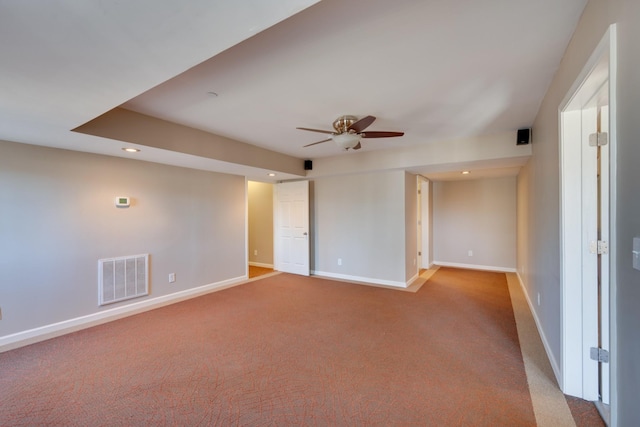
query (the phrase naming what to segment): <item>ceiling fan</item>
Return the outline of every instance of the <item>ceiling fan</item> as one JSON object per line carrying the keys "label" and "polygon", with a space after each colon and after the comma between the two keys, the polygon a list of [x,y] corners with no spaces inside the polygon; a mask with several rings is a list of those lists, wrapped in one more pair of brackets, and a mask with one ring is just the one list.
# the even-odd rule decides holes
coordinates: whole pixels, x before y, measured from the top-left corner
{"label": "ceiling fan", "polygon": [[307,147],[333,140],[339,147],[345,150],[351,149],[357,150],[361,149],[360,138],[382,138],[403,136],[405,132],[373,131],[365,132],[363,131],[376,120],[376,117],[370,115],[358,120],[357,116],[345,115],[340,117],[333,122],[334,131],[298,127],[295,129],[330,134],[329,138],[303,146]]}

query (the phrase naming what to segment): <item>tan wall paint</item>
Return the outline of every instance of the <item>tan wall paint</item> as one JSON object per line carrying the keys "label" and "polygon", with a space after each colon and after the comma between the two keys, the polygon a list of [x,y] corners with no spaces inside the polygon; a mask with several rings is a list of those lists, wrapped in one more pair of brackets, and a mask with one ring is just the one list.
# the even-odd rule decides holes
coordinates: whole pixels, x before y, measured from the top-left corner
{"label": "tan wall paint", "polygon": [[[97,313],[136,302],[245,276],[245,179],[240,177],[104,156],[0,141],[0,199],[2,203],[0,218],[0,301],[3,317],[0,323],[0,337]],[[150,253],[151,294],[147,297],[98,308],[97,283],[97,263],[100,258],[141,254]],[[130,196],[132,201],[131,208],[121,209],[114,207],[115,196]],[[168,284],[168,273],[176,273],[177,282]]]}
{"label": "tan wall paint", "polygon": [[302,176],[307,175],[301,159],[286,155],[203,131],[120,108],[116,108],[73,130],[79,132],[139,144],[207,158],[259,168]]}
{"label": "tan wall paint", "polygon": [[273,184],[250,181],[248,183],[248,217],[249,263],[252,263],[263,266],[269,266],[273,267],[274,260],[273,247],[274,249],[273,232]]}
{"label": "tan wall paint", "polygon": [[[516,265],[516,177],[507,177],[464,181],[453,181],[433,182],[433,225],[434,263],[448,265],[475,266],[479,268],[490,268],[514,270]],[[467,255],[472,250],[472,256]]]}
{"label": "tan wall paint", "polygon": [[617,139],[614,160],[616,170],[613,180],[618,196],[612,201],[615,214],[612,218],[616,230],[610,252],[615,257],[613,291],[614,319],[617,324],[617,331],[612,337],[617,346],[612,354],[612,424],[622,426],[640,425],[640,408],[637,404],[640,385],[640,373],[638,362],[640,358],[640,309],[640,272],[632,268],[632,238],[640,235],[640,200],[638,194],[640,147],[638,140],[640,125],[637,114],[640,103],[640,80],[637,73],[640,68],[640,2],[636,0],[589,0],[554,78],[543,101],[533,126],[532,157],[519,178],[519,205],[524,211],[519,212],[518,239],[518,272],[531,300],[540,292],[542,304],[534,308],[553,358],[561,361],[561,318],[560,213],[558,108],[610,25],[617,23]]}

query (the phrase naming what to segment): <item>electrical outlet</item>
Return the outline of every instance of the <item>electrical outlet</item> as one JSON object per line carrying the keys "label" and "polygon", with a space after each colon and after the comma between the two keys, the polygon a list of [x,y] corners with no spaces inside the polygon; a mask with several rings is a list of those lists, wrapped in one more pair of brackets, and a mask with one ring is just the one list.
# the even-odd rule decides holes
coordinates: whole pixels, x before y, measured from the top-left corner
{"label": "electrical outlet", "polygon": [[258,250],[256,250],[258,249],[254,250],[254,256],[257,256],[258,254]]}
{"label": "electrical outlet", "polygon": [[540,306],[541,300],[541,298],[540,293],[537,293],[537,305]]}
{"label": "electrical outlet", "polygon": [[473,251],[471,250],[468,251],[468,256],[471,257],[473,256]]}
{"label": "electrical outlet", "polygon": [[169,279],[169,283],[174,283],[176,280],[176,274],[174,273],[170,273],[169,276],[168,281]]}
{"label": "electrical outlet", "polygon": [[337,262],[338,266],[341,266],[342,264],[342,259],[340,258],[338,258]]}

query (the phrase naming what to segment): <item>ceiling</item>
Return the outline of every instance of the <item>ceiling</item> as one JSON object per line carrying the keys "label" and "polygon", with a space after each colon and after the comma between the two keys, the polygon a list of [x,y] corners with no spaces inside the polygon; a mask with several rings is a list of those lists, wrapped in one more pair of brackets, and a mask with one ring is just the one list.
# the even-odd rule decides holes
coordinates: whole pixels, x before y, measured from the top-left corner
{"label": "ceiling", "polygon": [[[230,160],[220,156],[170,149],[145,140],[145,144],[107,134],[71,132],[117,107],[223,137],[244,147],[243,143],[293,158],[312,159],[329,171],[332,162],[362,164],[365,155],[384,158],[401,149],[409,159],[420,150],[442,151],[457,145],[449,143],[506,134],[531,125],[587,0],[393,0],[233,0],[140,0],[136,2],[53,0],[46,2],[0,2],[0,88],[0,139],[117,156],[128,156],[121,149],[128,141],[142,150],[134,158],[151,161],[245,175],[258,180],[275,167]],[[304,149],[305,145],[325,138],[322,134],[297,130],[296,126],[330,130],[333,120],[344,114],[378,117],[368,130],[404,131],[404,137],[362,140],[363,150],[343,152],[331,141]],[[482,164],[466,158],[443,165],[393,163],[393,168],[403,168],[438,179],[454,178],[468,165],[491,174],[515,174],[530,152],[522,151],[495,164],[485,157]],[[297,176],[286,172],[275,179]]]}

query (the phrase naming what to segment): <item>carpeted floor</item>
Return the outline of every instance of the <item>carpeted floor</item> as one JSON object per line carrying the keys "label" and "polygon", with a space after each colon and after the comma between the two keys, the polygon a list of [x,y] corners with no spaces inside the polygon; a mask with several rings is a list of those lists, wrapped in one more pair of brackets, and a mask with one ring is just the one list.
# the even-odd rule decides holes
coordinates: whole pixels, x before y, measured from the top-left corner
{"label": "carpeted floor", "polygon": [[415,293],[363,286],[317,278],[280,274],[33,345],[0,354],[0,425],[313,425],[536,426],[505,274],[441,268]]}
{"label": "carpeted floor", "polygon": [[585,401],[579,398],[565,395],[566,400],[577,426],[578,427],[606,427],[606,425],[595,406],[592,402]]}

